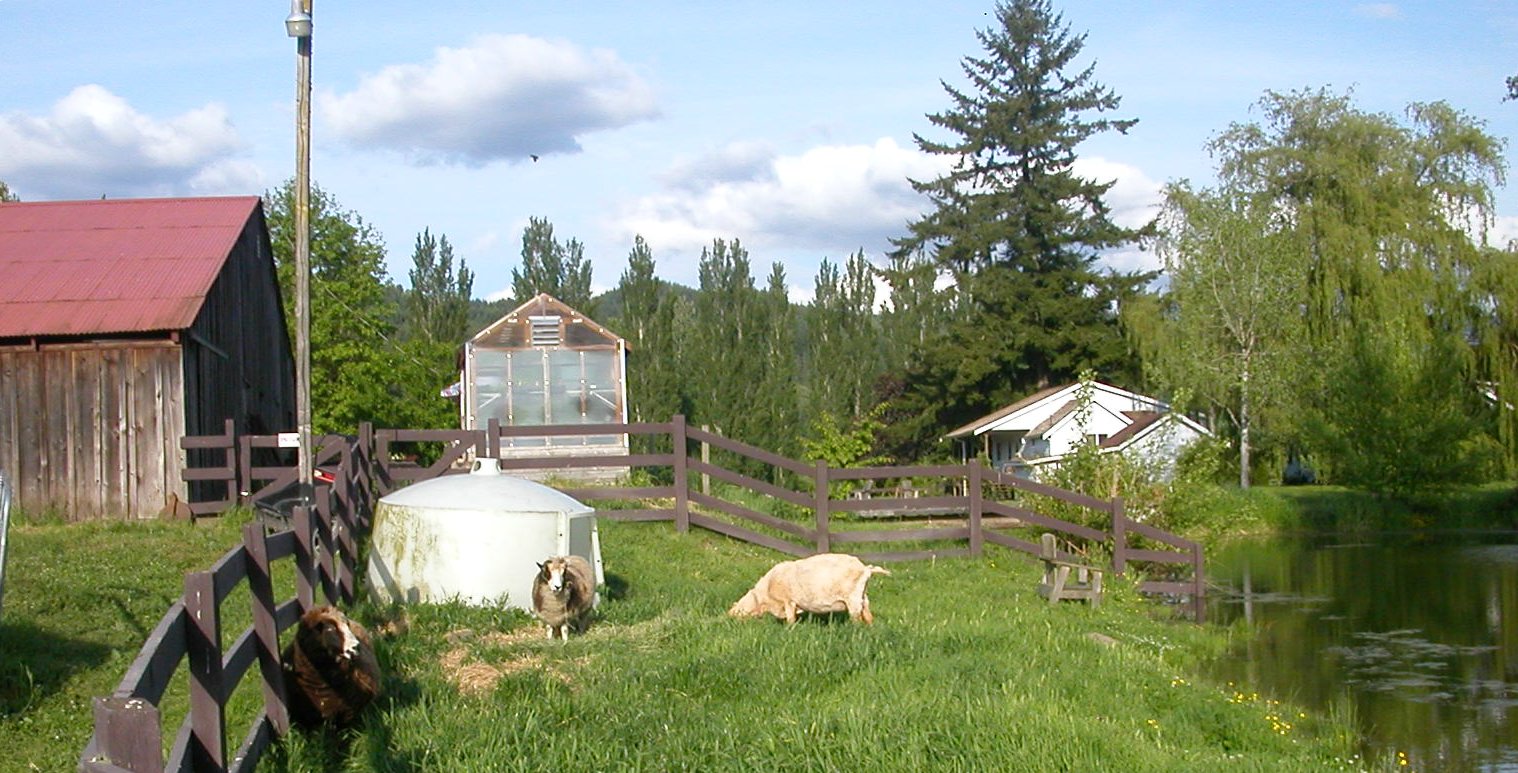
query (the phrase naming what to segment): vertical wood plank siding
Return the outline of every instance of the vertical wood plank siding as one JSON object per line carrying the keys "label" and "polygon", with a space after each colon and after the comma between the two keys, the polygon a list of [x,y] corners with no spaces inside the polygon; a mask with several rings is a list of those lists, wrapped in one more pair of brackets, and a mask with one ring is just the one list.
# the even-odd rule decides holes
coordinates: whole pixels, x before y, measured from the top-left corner
{"label": "vertical wood plank siding", "polygon": [[169,492],[184,496],[180,480],[185,460],[177,453],[165,454],[164,447],[176,444],[183,427],[179,348],[167,340],[59,345],[40,348],[8,347],[0,350],[0,429],[11,442],[0,442],[0,466],[15,473],[18,507],[34,511],[55,509],[70,520],[155,517],[163,507]]}
{"label": "vertical wood plank siding", "polygon": [[293,366],[263,208],[255,206],[189,329],[110,336],[95,341],[66,338],[0,344],[0,467],[14,478],[18,508],[37,513],[53,510],[69,520],[153,518],[161,512],[172,495],[186,502],[190,497],[181,471],[215,462],[202,451],[182,451],[180,437],[221,433],[225,420],[232,419],[240,433],[270,433],[294,428]]}

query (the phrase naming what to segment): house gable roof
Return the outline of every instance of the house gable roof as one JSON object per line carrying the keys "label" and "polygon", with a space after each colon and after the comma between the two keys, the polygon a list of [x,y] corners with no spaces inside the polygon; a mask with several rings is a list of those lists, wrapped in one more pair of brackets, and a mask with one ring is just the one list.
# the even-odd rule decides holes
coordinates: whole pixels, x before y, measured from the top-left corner
{"label": "house gable roof", "polygon": [[1152,411],[1133,411],[1124,413],[1133,420],[1131,424],[1102,443],[1100,447],[1103,452],[1112,451],[1119,451],[1152,434],[1168,424],[1178,423],[1192,430],[1200,436],[1211,436],[1211,431],[1195,421],[1181,414]]}
{"label": "house gable roof", "polygon": [[255,196],[232,197],[0,203],[0,308],[0,337],[68,336],[181,330],[191,327],[214,282],[261,200]]}
{"label": "house gable roof", "polygon": [[[1073,401],[1082,384],[1076,383],[1047,388],[1005,407],[981,417],[949,432],[945,437],[956,438],[982,434],[989,431],[1027,429],[1032,435],[1047,430],[1047,426],[1040,430],[1043,420],[1031,427],[1033,417],[1039,416],[1054,406],[1061,406],[1056,410],[1064,410],[1063,405],[1066,401]],[[1163,403],[1155,399],[1100,382],[1092,382],[1092,389],[1129,400],[1136,404],[1145,404],[1163,407]]]}
{"label": "house gable roof", "polygon": [[555,344],[571,347],[601,347],[616,346],[620,341],[624,348],[630,348],[620,336],[547,293],[540,293],[517,307],[470,338],[469,343],[478,347],[500,349],[522,349],[534,346],[532,319],[537,318],[557,317],[562,320],[563,338]]}

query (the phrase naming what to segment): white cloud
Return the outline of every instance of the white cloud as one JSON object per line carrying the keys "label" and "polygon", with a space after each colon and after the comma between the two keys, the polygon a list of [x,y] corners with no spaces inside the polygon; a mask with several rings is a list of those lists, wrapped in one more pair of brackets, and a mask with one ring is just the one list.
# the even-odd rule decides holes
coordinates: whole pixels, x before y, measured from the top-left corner
{"label": "white cloud", "polygon": [[354,90],[341,95],[321,95],[322,116],[337,134],[355,145],[395,149],[422,163],[444,162],[480,166],[495,160],[521,160],[533,155],[579,152],[579,135],[619,127],[658,116],[652,88],[610,50],[585,50],[566,42],[544,40],[523,35],[482,35],[465,48],[439,48],[427,63],[391,65],[363,78]]}
{"label": "white cloud", "polygon": [[77,86],[42,117],[16,112],[0,116],[0,179],[5,179],[22,195],[49,198],[243,192],[258,188],[262,176],[250,163],[231,157],[244,147],[223,106],[213,103],[161,121],[136,111],[127,101],[98,85]]}
{"label": "white cloud", "polygon": [[[1098,157],[1083,157],[1077,159],[1073,167],[1074,173],[1098,182],[1115,181],[1103,199],[1109,208],[1112,221],[1119,226],[1127,228],[1139,228],[1150,222],[1158,213],[1163,201],[1163,186],[1135,166]],[[1161,266],[1157,255],[1134,246],[1129,246],[1107,252],[1101,256],[1101,263],[1108,268],[1123,272],[1158,270]]]}
{"label": "white cloud", "polygon": [[921,214],[924,200],[909,187],[908,178],[933,178],[943,163],[884,137],[873,145],[817,146],[798,155],[780,156],[762,144],[744,143],[731,145],[696,159],[680,161],[665,176],[665,191],[633,201],[617,219],[618,237],[630,241],[633,235],[643,235],[656,250],[698,250],[716,238],[737,238],[750,247],[779,247],[841,257],[862,247],[873,254],[884,250],[890,237],[902,234],[907,223]]}
{"label": "white cloud", "polygon": [[1402,17],[1400,9],[1395,3],[1363,3],[1355,6],[1355,12],[1362,16],[1375,19],[1397,19]]}
{"label": "white cloud", "polygon": [[[886,252],[890,238],[905,235],[907,223],[923,215],[929,201],[912,190],[908,179],[927,180],[942,174],[947,162],[884,138],[871,145],[818,146],[797,155],[778,156],[766,145],[738,142],[698,158],[679,161],[664,177],[665,191],[632,202],[617,219],[613,229],[616,239],[629,242],[635,234],[644,236],[658,255],[659,251],[696,252],[716,238],[737,238],[751,249],[841,259],[861,248],[873,256]],[[1147,224],[1158,211],[1162,186],[1134,166],[1090,156],[1076,161],[1075,173],[1099,181],[1117,181],[1105,197],[1115,222],[1127,228]],[[1154,256],[1132,249],[1106,256],[1108,265],[1124,270],[1157,268]]]}
{"label": "white cloud", "polygon": [[1512,243],[1518,240],[1518,216],[1499,216],[1494,217],[1492,225],[1487,234],[1487,243],[1497,248],[1506,248]]}

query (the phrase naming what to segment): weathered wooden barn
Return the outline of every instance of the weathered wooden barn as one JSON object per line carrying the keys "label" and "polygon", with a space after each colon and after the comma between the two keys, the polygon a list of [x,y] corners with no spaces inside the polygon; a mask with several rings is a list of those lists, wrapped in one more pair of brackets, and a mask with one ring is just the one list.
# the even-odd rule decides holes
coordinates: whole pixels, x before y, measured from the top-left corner
{"label": "weathered wooden barn", "polygon": [[17,505],[30,513],[53,510],[70,519],[154,517],[173,501],[187,499],[181,436],[221,433],[230,418],[239,432],[267,433],[294,428],[294,369],[263,208],[259,197],[236,197],[0,203],[0,465],[13,480]]}

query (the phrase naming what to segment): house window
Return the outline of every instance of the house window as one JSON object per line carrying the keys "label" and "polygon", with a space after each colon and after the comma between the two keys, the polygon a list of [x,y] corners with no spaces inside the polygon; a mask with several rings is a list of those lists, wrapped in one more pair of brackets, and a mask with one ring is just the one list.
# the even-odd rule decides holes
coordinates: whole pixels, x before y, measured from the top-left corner
{"label": "house window", "polygon": [[1094,446],[1099,446],[1109,438],[1109,435],[1104,433],[1096,433],[1094,434],[1087,434],[1084,436],[1087,443]]}
{"label": "house window", "polygon": [[530,316],[529,320],[531,327],[531,345],[545,347],[558,346],[561,342],[559,327],[560,317],[551,315],[543,316]]}

